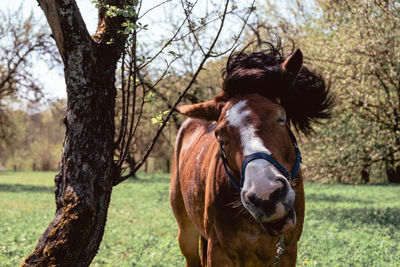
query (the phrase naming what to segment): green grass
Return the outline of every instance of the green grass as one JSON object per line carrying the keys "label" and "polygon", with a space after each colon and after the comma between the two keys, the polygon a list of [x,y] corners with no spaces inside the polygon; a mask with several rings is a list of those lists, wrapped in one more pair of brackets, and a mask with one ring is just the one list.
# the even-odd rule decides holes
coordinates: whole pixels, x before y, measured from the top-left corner
{"label": "green grass", "polygon": [[[303,235],[299,244],[298,266],[399,266],[400,260],[400,187],[384,185],[356,186],[350,185],[329,185],[306,183],[306,218]],[[142,175],[140,181],[128,181],[116,187],[113,192],[105,234],[101,246],[91,266],[184,266],[184,261],[179,250],[176,237],[177,227],[170,208],[168,198],[169,175]],[[34,248],[38,239],[52,219],[55,209],[53,189],[54,173],[38,172],[0,172],[0,266],[18,266],[22,261]]]}
{"label": "green grass", "polygon": [[306,216],[304,230],[300,243],[298,262],[308,261],[310,265],[320,266],[400,266],[400,187],[396,185],[375,185],[365,186],[343,185],[327,185],[306,183]]}

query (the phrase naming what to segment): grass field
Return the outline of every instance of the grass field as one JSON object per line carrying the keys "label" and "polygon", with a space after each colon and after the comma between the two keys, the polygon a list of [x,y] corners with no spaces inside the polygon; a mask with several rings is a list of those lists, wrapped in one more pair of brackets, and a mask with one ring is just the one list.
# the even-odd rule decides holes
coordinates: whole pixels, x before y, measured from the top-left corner
{"label": "grass field", "polygon": [[[400,187],[384,185],[356,186],[350,185],[329,185],[306,183],[307,210],[304,231],[299,245],[298,266],[400,266]],[[176,238],[177,228],[169,204],[168,197],[169,175],[142,175],[140,181],[127,181],[115,188],[113,192],[105,234],[98,254],[91,266],[184,266],[184,261],[179,250]],[[38,239],[52,218],[55,210],[53,187],[54,173],[34,172],[0,172],[0,266],[18,266],[26,255],[32,251]]]}

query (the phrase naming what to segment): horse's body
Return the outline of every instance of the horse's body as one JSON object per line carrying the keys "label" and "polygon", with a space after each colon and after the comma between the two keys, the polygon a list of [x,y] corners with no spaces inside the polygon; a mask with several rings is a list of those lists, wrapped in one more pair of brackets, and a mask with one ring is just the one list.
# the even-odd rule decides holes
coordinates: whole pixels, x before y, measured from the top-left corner
{"label": "horse's body", "polygon": [[[199,235],[203,236],[208,241],[208,266],[271,266],[274,261],[280,236],[271,236],[267,235],[261,225],[240,209],[234,201],[239,199],[238,194],[226,177],[219,155],[219,146],[214,134],[216,123],[211,123],[196,119],[188,119],[182,126],[176,144],[171,186],[171,198],[182,238],[181,244],[185,247],[188,266],[198,266],[200,260],[198,251]],[[296,227],[285,235],[285,243],[286,247],[280,261],[283,266],[293,266],[296,260],[297,242],[301,234],[304,215],[304,194],[301,174],[299,175],[297,185],[295,189],[296,199],[294,206],[297,217]]]}
{"label": "horse's body", "polygon": [[[178,109],[180,113],[193,117],[186,120],[178,133],[174,155],[170,193],[172,208],[179,227],[178,237],[181,250],[187,260],[187,266],[201,266],[201,262],[210,266],[270,266],[274,263],[281,234],[284,234],[285,249],[280,257],[279,266],[295,266],[297,253],[297,243],[301,235],[304,217],[304,192],[301,171],[297,173],[294,181],[290,181],[281,174],[274,165],[263,159],[257,159],[244,166],[245,179],[239,192],[227,177],[228,171],[240,184],[241,166],[246,157],[254,153],[264,153],[272,156],[287,170],[291,170],[297,161],[293,142],[286,126],[290,118],[286,118],[285,109],[277,102],[254,92],[229,96],[229,87],[221,98],[199,104],[184,106]],[[291,64],[289,71],[299,72],[301,62],[301,54],[282,63],[283,68]],[[221,153],[225,153],[228,167],[225,171],[221,158]],[[202,236],[202,260],[199,254],[199,240]]]}

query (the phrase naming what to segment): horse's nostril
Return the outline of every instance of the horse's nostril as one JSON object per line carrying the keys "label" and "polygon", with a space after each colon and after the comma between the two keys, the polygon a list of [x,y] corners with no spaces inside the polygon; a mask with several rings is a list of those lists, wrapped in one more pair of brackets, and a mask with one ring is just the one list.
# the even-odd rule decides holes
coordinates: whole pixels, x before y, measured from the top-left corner
{"label": "horse's nostril", "polygon": [[281,183],[282,183],[283,186],[286,186],[286,181],[288,181],[284,178],[277,178],[276,180]]}
{"label": "horse's nostril", "polygon": [[287,188],[284,186],[282,186],[277,188],[276,187],[275,191],[274,191],[270,194],[269,199],[273,201],[279,201],[285,198],[285,197],[287,193]]}
{"label": "horse's nostril", "polygon": [[250,202],[256,206],[257,199],[258,199],[256,195],[253,193],[249,193],[251,194],[247,194],[246,196],[249,202]]}
{"label": "horse's nostril", "polygon": [[276,193],[277,200],[279,200],[285,198],[288,193],[290,186],[288,182],[285,178],[279,178],[276,180],[282,184],[282,187],[279,187],[277,192]]}
{"label": "horse's nostril", "polygon": [[248,201],[255,207],[262,210],[267,213],[272,210],[275,204],[274,205],[273,201],[268,200],[264,200],[256,196],[256,194],[252,193],[251,193],[246,196]]}

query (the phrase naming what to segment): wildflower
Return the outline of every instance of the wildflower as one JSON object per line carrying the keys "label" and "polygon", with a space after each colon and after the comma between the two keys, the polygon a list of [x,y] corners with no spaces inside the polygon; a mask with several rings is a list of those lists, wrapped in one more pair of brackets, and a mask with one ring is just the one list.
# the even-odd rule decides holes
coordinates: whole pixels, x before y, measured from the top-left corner
{"label": "wildflower", "polygon": [[304,265],[308,265],[310,263],[307,261],[303,261],[302,264]]}

